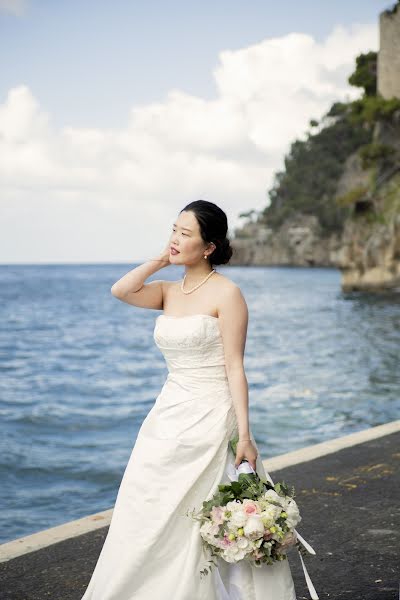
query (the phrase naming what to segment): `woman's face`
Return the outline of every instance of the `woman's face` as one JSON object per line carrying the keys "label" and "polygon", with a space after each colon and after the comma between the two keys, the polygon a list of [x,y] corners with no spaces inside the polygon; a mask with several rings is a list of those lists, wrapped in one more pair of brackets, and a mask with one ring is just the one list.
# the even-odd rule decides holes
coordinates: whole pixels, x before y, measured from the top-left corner
{"label": "woman's face", "polygon": [[[174,264],[192,264],[197,262],[203,258],[205,249],[208,248],[208,244],[202,239],[198,222],[192,211],[182,211],[171,227],[170,246],[170,262]],[[171,248],[178,250],[178,254],[172,253]]]}

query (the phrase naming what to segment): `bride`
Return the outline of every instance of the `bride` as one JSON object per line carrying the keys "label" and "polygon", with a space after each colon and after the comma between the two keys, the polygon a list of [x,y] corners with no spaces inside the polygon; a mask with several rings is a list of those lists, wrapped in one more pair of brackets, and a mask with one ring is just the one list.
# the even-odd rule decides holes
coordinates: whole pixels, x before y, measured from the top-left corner
{"label": "bride", "polygon": [[[201,578],[200,572],[206,564],[198,523],[186,515],[188,510],[200,509],[204,500],[211,498],[220,483],[229,483],[228,473],[246,459],[261,477],[270,479],[264,469],[249,423],[248,404],[248,385],[243,365],[249,311],[240,288],[228,278],[215,270],[215,266],[228,263],[232,255],[225,212],[215,204],[204,200],[196,200],[182,209],[172,227],[168,244],[160,255],[131,270],[112,286],[111,291],[116,298],[133,306],[164,311],[156,319],[153,337],[168,366],[168,376],[152,408],[142,423],[119,488],[108,533],[90,581],[82,600],[195,600],[297,600],[288,559],[260,567],[245,562],[227,563],[220,558],[217,567]],[[152,274],[170,264],[185,266],[185,274],[181,281],[155,280],[145,283]],[[239,435],[236,458],[228,446],[232,435]]]}

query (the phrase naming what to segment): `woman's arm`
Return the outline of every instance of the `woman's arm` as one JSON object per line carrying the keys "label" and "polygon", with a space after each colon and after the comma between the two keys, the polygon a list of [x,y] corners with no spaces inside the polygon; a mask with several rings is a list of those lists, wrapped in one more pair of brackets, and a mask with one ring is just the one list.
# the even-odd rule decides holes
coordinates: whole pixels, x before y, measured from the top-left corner
{"label": "woman's arm", "polygon": [[225,363],[229,386],[237,418],[239,439],[235,464],[239,465],[242,459],[247,459],[255,471],[256,465],[257,451],[250,439],[249,412],[248,384],[243,364],[248,322],[248,308],[240,288],[234,284],[229,284],[220,297],[218,309],[219,320],[224,347]]}
{"label": "woman's arm", "polygon": [[149,260],[128,272],[111,287],[111,293],[118,299],[129,304],[141,307],[161,310],[163,307],[163,280],[154,280],[147,284],[144,283],[148,277],[162,268],[170,264],[169,257],[169,243],[166,249],[157,257]]}

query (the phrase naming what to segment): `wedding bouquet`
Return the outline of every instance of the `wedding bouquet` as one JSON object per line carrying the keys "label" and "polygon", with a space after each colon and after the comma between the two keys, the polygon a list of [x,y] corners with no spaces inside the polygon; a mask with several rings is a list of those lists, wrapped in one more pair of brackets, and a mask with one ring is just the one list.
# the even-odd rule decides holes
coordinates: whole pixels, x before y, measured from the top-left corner
{"label": "wedding bouquet", "polygon": [[[219,557],[230,563],[236,563],[242,560],[246,560],[256,567],[260,567],[264,564],[270,565],[287,558],[286,552],[293,544],[297,547],[306,581],[312,600],[320,600],[306,568],[303,557],[307,552],[315,556],[315,550],[294,528],[301,520],[299,509],[294,499],[295,495],[294,487],[289,488],[284,481],[276,483],[262,479],[252,468],[248,461],[243,461],[236,470],[233,466],[235,473],[234,478],[228,473],[231,484],[218,484],[218,491],[208,500],[204,501],[200,512],[188,511],[187,515],[200,522],[200,532],[204,548],[212,558],[208,561],[210,570],[218,564],[213,559]],[[237,437],[229,441],[230,448],[236,457]],[[208,574],[208,568],[199,571],[201,576]]]}
{"label": "wedding bouquet", "polygon": [[[249,561],[255,566],[260,566],[264,563],[270,564],[285,559],[287,549],[298,542],[294,528],[301,519],[298,507],[294,499],[295,491],[293,485],[290,490],[284,481],[273,485],[269,482],[262,479],[253,470],[246,460],[236,469],[239,473],[237,481],[233,481],[229,484],[220,484],[216,493],[208,500],[203,502],[202,508],[197,514],[193,511],[189,514],[201,523],[200,532],[204,544],[212,557],[220,557],[231,563],[243,560]],[[228,443],[236,456],[237,437]],[[201,572],[207,575],[208,569]]]}

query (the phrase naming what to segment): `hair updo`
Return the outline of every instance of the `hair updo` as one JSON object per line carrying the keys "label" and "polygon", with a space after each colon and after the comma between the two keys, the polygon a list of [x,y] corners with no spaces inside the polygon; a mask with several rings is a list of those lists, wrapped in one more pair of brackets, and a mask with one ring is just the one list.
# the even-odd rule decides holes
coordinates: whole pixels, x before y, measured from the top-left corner
{"label": "hair updo", "polygon": [[206,242],[213,242],[216,247],[212,253],[207,257],[211,265],[218,265],[228,263],[233,254],[233,250],[227,237],[228,227],[227,217],[224,211],[214,203],[204,200],[196,200],[185,206],[180,212],[185,211],[192,211],[198,221],[202,239]]}

